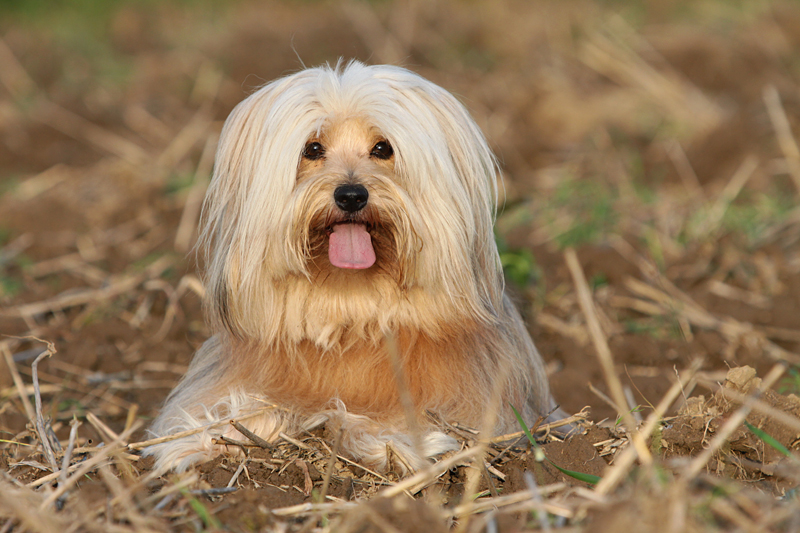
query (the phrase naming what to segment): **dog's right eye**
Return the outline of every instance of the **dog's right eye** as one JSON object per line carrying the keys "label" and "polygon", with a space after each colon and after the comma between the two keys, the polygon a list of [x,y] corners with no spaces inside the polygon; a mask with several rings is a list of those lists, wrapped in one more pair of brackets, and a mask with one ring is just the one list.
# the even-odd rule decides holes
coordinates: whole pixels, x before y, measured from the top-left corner
{"label": "dog's right eye", "polygon": [[317,160],[324,156],[325,151],[323,146],[318,142],[309,142],[305,147],[303,153],[303,157],[310,160]]}

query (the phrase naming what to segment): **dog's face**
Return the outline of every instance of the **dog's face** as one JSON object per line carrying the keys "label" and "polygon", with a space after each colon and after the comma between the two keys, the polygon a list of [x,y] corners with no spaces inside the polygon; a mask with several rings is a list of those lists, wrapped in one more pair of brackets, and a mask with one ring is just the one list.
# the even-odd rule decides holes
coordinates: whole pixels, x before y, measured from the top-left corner
{"label": "dog's face", "polygon": [[[299,237],[303,257],[308,266],[309,274],[319,282],[335,283],[337,279],[361,275],[366,277],[389,276],[400,286],[405,286],[408,281],[405,276],[416,255],[409,247],[414,241],[413,229],[407,217],[409,201],[398,186],[399,177],[395,173],[395,156],[393,147],[385,135],[364,116],[330,117],[304,146],[298,167],[297,184],[293,193],[295,198],[291,234]],[[337,272],[341,270],[365,272]]]}
{"label": "dog's face", "polygon": [[353,61],[345,67],[309,69],[271,83],[250,96],[234,110],[222,131],[213,180],[206,199],[204,237],[208,260],[206,277],[211,315],[221,327],[242,338],[264,342],[309,340],[329,347],[332,327],[366,328],[370,324],[380,329],[441,323],[446,320],[491,320],[502,298],[502,279],[492,232],[496,171],[495,161],[481,133],[461,104],[443,89],[406,70],[395,67],[369,67]]}

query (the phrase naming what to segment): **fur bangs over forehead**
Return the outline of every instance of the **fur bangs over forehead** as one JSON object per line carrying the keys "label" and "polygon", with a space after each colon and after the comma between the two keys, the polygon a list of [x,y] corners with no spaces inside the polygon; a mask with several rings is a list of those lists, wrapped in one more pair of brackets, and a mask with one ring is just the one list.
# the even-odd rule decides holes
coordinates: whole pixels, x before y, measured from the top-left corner
{"label": "fur bangs over forehead", "polygon": [[[299,232],[293,225],[298,207],[298,167],[306,142],[318,135],[333,121],[358,116],[377,130],[394,148],[394,172],[391,185],[399,192],[398,204],[406,205],[418,251],[409,285],[422,287],[430,296],[445,298],[471,318],[491,320],[502,299],[502,275],[492,233],[496,193],[497,165],[484,137],[463,106],[448,92],[406,69],[392,66],[369,66],[355,61],[305,70],[267,84],[238,105],[227,120],[220,139],[213,179],[204,208],[203,241],[207,255],[207,281],[213,315],[230,313],[232,308],[250,309],[281,305],[272,285],[288,276],[308,276],[304,246],[292,244]],[[243,318],[233,311],[234,322]]]}

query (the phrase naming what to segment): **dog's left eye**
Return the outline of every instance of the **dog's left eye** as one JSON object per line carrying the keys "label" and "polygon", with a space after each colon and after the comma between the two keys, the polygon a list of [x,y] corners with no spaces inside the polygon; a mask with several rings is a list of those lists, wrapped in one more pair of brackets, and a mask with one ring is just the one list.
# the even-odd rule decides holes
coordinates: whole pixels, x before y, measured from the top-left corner
{"label": "dog's left eye", "polygon": [[386,141],[380,141],[375,144],[370,153],[370,156],[380,159],[386,160],[390,158],[393,154],[393,149],[391,145]]}
{"label": "dog's left eye", "polygon": [[325,152],[324,147],[318,142],[309,142],[305,147],[303,153],[303,157],[310,160],[315,160],[319,159],[323,157]]}

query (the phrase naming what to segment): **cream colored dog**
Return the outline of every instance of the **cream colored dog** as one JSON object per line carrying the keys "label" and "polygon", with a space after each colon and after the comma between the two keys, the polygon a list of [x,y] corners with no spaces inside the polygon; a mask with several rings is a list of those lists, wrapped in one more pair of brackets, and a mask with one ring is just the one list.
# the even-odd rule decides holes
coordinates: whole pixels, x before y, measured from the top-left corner
{"label": "cream colored dog", "polygon": [[391,66],[367,66],[354,61],[346,65],[308,69],[270,83],[239,104],[224,125],[213,178],[206,200],[202,243],[206,252],[207,309],[215,335],[205,343],[150,430],[158,437],[204,426],[204,431],[149,448],[160,466],[181,469],[225,451],[214,439],[223,436],[244,440],[232,426],[216,422],[262,410],[242,423],[265,440],[327,422],[341,429],[343,450],[377,468],[386,468],[387,443],[413,467],[458,445],[424,416],[428,410],[443,419],[479,426],[493,393],[501,397],[495,432],[519,430],[509,404],[516,406],[529,423],[555,411],[542,361],[520,317],[506,295],[492,228],[495,209],[497,165],[484,137],[463,106],[448,92],[408,70]]}

